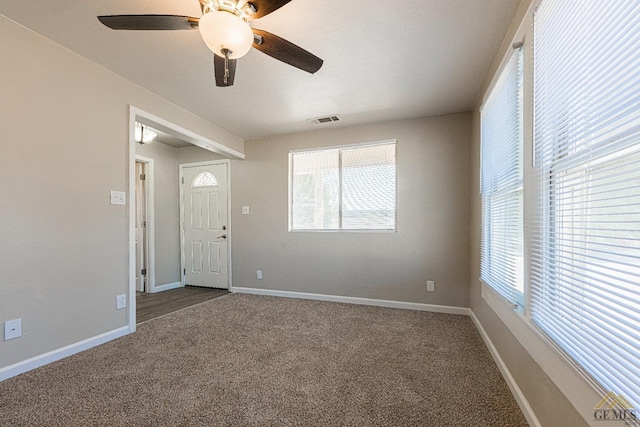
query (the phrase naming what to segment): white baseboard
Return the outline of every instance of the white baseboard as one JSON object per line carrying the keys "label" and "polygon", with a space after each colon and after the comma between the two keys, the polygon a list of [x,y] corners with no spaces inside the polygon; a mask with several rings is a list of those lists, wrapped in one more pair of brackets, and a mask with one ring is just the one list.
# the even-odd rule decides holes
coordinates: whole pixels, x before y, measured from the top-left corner
{"label": "white baseboard", "polygon": [[[524,395],[519,387],[480,322],[471,309],[462,307],[448,306],[353,297],[329,295],[311,293],[261,289],[241,287],[233,287],[229,290],[234,293],[240,293],[324,301],[384,307],[444,313],[470,316],[484,341],[525,417],[531,426],[541,427],[540,423]],[[105,333],[17,363],[0,369],[0,382],[10,378],[67,357],[126,335],[130,333],[129,326],[125,326]],[[178,282],[156,287],[156,291],[178,288],[182,283]]]}
{"label": "white baseboard", "polygon": [[470,315],[471,311],[469,308],[419,303],[374,299],[355,297],[329,295],[312,293],[259,289],[257,288],[233,287],[229,290],[234,293],[241,293],[259,295],[304,299],[334,302],[382,307],[434,312],[461,315]]}
{"label": "white baseboard", "polygon": [[155,293],[169,290],[178,288],[182,286],[182,282],[173,282],[175,283],[171,283],[163,285],[155,286],[153,290],[152,289],[152,293]]}
{"label": "white baseboard", "polygon": [[524,395],[522,391],[517,384],[503,360],[499,354],[496,348],[473,311],[470,311],[470,316],[484,341],[508,386],[511,392],[523,413],[530,426],[541,427],[541,423],[540,423]]}
{"label": "white baseboard", "polygon": [[96,346],[121,337],[131,333],[127,325],[122,327],[90,338],[49,352],[17,363],[0,369],[0,382],[7,379],[59,360]]}

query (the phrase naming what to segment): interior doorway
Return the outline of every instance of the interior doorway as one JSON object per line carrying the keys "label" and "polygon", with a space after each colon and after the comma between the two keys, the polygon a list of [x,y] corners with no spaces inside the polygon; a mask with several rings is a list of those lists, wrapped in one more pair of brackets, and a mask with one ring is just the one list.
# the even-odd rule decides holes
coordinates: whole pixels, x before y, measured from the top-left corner
{"label": "interior doorway", "polygon": [[134,262],[135,286],[136,292],[155,292],[155,246],[154,187],[154,159],[136,154],[134,175],[135,183],[135,190],[132,204],[134,209],[135,247],[135,258]]}
{"label": "interior doorway", "polygon": [[[129,278],[127,319],[130,332],[134,332],[136,328],[136,292],[144,286],[145,294],[153,292],[155,280],[154,223],[153,161],[142,161],[147,167],[144,183],[136,181],[136,161],[141,161],[140,156],[136,156],[136,144],[135,131],[137,122],[194,146],[199,147],[228,159],[244,159],[244,154],[161,118],[130,105],[129,126],[129,199]],[[227,261],[224,260],[224,254],[220,253],[220,261],[227,269],[226,285],[220,285],[225,288],[231,288],[231,276],[229,267],[231,263],[230,250],[230,243],[227,239]],[[142,238],[139,229],[140,220],[136,206],[140,204],[144,204],[146,208],[146,225]],[[145,203],[136,199],[136,187],[146,185],[145,197]],[[184,258],[179,261],[180,275],[184,276],[176,285],[185,286],[184,277],[185,268]],[[146,276],[142,277],[141,273],[136,271],[138,265],[146,265]],[[146,255],[137,248],[136,241],[143,242]],[[230,160],[222,160],[226,163],[228,185]],[[226,225],[227,236],[230,236],[231,223],[227,221]],[[226,201],[229,207],[229,192],[227,191]],[[176,224],[177,228],[183,229],[181,224]],[[182,238],[177,246],[182,246]]]}

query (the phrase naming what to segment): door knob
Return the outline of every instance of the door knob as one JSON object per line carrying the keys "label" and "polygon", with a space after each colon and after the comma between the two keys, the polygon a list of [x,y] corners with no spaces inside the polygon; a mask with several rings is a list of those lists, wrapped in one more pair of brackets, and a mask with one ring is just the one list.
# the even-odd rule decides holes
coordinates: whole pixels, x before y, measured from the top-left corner
{"label": "door knob", "polygon": [[228,237],[226,236],[228,235],[224,234],[218,237],[219,238],[225,239]]}

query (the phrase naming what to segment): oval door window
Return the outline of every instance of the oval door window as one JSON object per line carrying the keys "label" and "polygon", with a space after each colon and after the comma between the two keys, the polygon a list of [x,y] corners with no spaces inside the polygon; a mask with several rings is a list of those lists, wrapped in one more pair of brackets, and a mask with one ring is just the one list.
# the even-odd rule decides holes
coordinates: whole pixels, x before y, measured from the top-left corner
{"label": "oval door window", "polygon": [[192,188],[217,186],[218,185],[217,181],[215,177],[212,173],[204,171],[198,174],[194,178],[192,184]]}

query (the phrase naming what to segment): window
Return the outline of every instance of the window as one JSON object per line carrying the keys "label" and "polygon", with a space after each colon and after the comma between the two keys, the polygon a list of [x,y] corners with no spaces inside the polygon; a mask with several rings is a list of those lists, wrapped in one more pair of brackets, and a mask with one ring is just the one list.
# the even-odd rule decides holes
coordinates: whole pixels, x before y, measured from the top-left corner
{"label": "window", "polygon": [[534,136],[538,199],[532,252],[530,310],[531,319],[601,391],[622,395],[636,408],[640,408],[640,243],[640,3],[636,0],[620,0],[614,3],[595,1],[568,2],[564,0],[544,0],[535,15],[534,34]]}
{"label": "window", "polygon": [[396,144],[395,140],[360,145],[336,147],[305,151],[294,151],[289,153],[290,180],[289,230],[396,230],[396,167],[395,162]]}
{"label": "window", "polygon": [[523,79],[522,47],[515,50],[481,109],[481,190],[482,212],[481,263],[481,279],[509,302],[519,307],[523,307],[523,264],[523,168],[522,164],[523,142],[523,122],[522,101]]}
{"label": "window", "polygon": [[193,178],[192,188],[203,187],[217,186],[218,185],[217,181],[215,177],[212,173],[204,171],[198,174]]}

